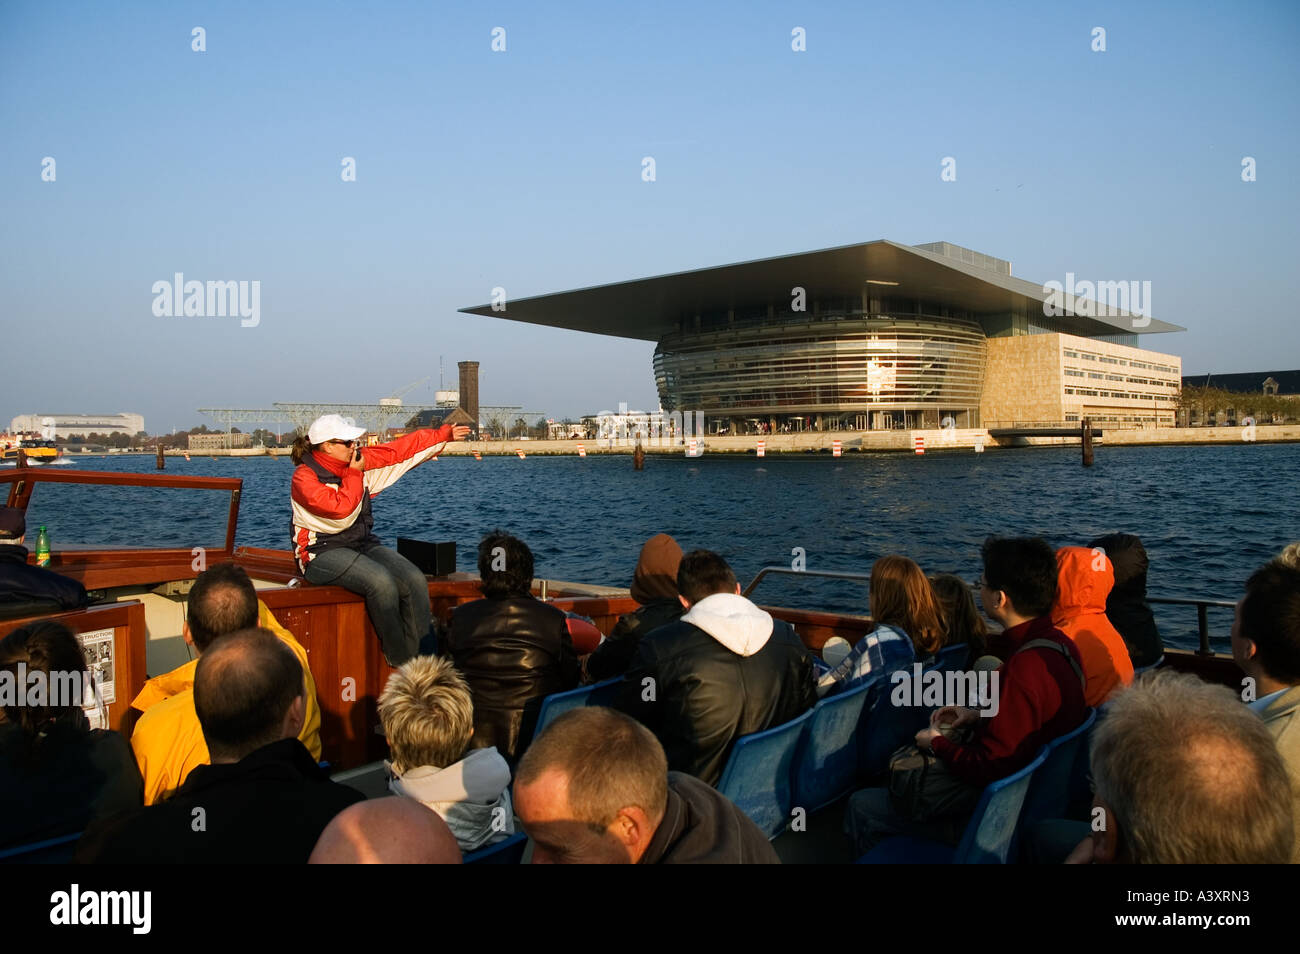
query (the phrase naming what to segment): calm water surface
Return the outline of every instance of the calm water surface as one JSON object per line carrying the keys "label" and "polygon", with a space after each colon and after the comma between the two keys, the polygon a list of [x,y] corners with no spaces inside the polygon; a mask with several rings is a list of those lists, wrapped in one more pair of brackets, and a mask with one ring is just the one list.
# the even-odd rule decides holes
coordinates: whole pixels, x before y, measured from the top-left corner
{"label": "calm water surface", "polygon": [[[766,564],[790,566],[792,548],[803,547],[809,569],[868,571],[875,558],[892,552],[908,555],[930,573],[949,571],[971,581],[979,572],[979,545],[988,534],[1044,536],[1052,545],[1081,545],[1109,531],[1132,532],[1142,537],[1151,558],[1150,593],[1236,600],[1250,571],[1300,536],[1300,444],[1149,448],[1099,447],[1094,468],[1081,468],[1078,448],[1040,448],[947,453],[799,457],[648,457],[645,471],[635,473],[629,457],[442,458],[419,467],[373,500],[377,533],[391,546],[398,535],[457,542],[460,569],[473,569],[478,539],[498,526],[523,538],[534,552],[538,577],[627,586],[642,542],[657,531],[671,533],[686,550],[707,546],[724,554],[745,584]],[[196,547],[222,541],[228,494],[41,485],[31,500],[29,542],[42,522],[55,542]],[[287,549],[289,545],[288,485],[293,466],[285,459],[196,457],[190,461],[168,458],[167,474],[241,477],[244,481],[237,544]],[[866,613],[866,585],[770,576],[755,594],[760,602]],[[1167,643],[1195,646],[1195,610],[1157,607]],[[79,458],[72,466],[84,469],[155,473],[153,457]],[[1215,647],[1226,652],[1231,610],[1210,612]]]}

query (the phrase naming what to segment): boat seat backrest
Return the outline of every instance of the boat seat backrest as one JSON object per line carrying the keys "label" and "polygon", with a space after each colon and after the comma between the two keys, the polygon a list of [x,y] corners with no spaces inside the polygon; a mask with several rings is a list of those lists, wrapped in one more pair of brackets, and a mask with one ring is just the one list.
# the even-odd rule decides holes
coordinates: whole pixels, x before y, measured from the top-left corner
{"label": "boat seat backrest", "polygon": [[794,719],[779,726],[739,738],[734,745],[717,788],[753,820],[770,839],[783,832],[791,819],[794,806],[793,791],[794,761],[804,732],[813,715],[811,708]]}

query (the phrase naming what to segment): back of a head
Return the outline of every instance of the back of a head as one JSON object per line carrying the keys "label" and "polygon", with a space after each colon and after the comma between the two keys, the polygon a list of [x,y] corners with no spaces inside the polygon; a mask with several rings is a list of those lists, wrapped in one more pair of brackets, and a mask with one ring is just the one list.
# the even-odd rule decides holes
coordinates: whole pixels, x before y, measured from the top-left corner
{"label": "back of a head", "polygon": [[1226,687],[1207,684],[1190,675],[1158,670],[1118,693],[1094,731],[1090,750],[1097,795],[1114,812],[1119,841],[1118,862],[1156,864],[1288,863],[1295,843],[1291,790],[1286,768],[1266,725]]}
{"label": "back of a head", "polygon": [[417,656],[404,664],[391,675],[379,699],[379,713],[390,749],[393,768],[400,774],[421,766],[445,767],[461,760],[473,734],[473,708],[471,690],[448,657]]}
{"label": "back of a head", "polygon": [[644,605],[659,600],[676,600],[678,595],[677,576],[683,553],[677,542],[668,534],[660,533],[649,539],[642,547],[630,589],[630,595],[637,603]]}
{"label": "back of a head", "polygon": [[201,653],[218,637],[256,626],[258,617],[258,600],[255,589],[246,571],[235,564],[228,562],[212,566],[198,575],[187,599],[187,620],[195,646]]}
{"label": "back of a head", "polygon": [[1049,614],[1057,594],[1057,564],[1055,554],[1050,545],[1040,538],[1002,538],[990,537],[983,543],[982,552],[985,581],[990,589],[1004,592],[1020,615],[1027,617],[1039,617]]}
{"label": "back of a head", "polygon": [[1087,546],[1091,549],[1102,548],[1112,565],[1115,579],[1113,594],[1145,597],[1149,559],[1141,540],[1136,535],[1124,533],[1112,533],[1092,540]]}
{"label": "back of a head", "polygon": [[500,530],[496,530],[484,537],[480,543],[478,551],[478,568],[481,579],[480,589],[485,596],[491,598],[517,598],[529,595],[534,573],[534,564],[532,552],[523,541]]}
{"label": "back of a head", "polygon": [[237,761],[259,748],[285,737],[283,726],[291,706],[303,693],[303,676],[301,666],[291,650],[269,630],[251,628],[217,638],[200,657],[195,673],[194,704],[213,761]]}
{"label": "back of a head", "polygon": [[1255,643],[1258,663],[1271,678],[1289,685],[1300,684],[1300,570],[1276,558],[1259,569],[1248,579],[1240,610],[1240,635]]}
{"label": "back of a head", "polygon": [[931,586],[942,610],[947,628],[947,646],[965,642],[972,646],[973,658],[982,655],[987,645],[988,627],[978,609],[968,584],[958,576],[951,574],[938,574],[930,579]]}
{"label": "back of a head", "polygon": [[933,590],[923,571],[915,562],[906,557],[889,554],[876,560],[872,567],[869,588],[870,609],[873,620],[878,623],[898,626],[905,631],[915,647],[918,656],[929,656],[945,645],[946,625],[942,610],[935,598]]}
{"label": "back of a head", "polygon": [[1058,569],[1057,591],[1052,610],[1053,619],[1059,623],[1063,619],[1105,613],[1107,599],[1113,588],[1114,574],[1112,565],[1102,548],[1067,546],[1057,550],[1055,555]]}
{"label": "back of a head", "polygon": [[[18,705],[16,697],[3,707],[6,719],[21,726],[28,738],[33,738],[55,722],[80,722],[86,679],[85,659],[78,640],[68,627],[58,621],[39,621],[12,631],[0,641],[0,672],[8,673],[12,685],[22,684],[26,687],[24,705]],[[37,678],[44,686],[39,696],[34,693],[32,677],[35,673],[43,674]]]}
{"label": "back of a head", "polygon": [[682,556],[677,573],[677,587],[680,594],[689,602],[693,604],[711,595],[719,593],[735,593],[737,581],[733,571],[722,557],[715,552],[699,549]]}
{"label": "back of a head", "polygon": [[355,803],[336,815],[324,829],[309,859],[309,864],[460,864],[462,857],[456,839],[441,817],[415,799],[390,796]]}
{"label": "back of a head", "polygon": [[561,715],[535,738],[521,759],[516,772],[516,787],[535,783],[546,772],[556,770],[566,777],[569,803],[576,820],[598,827],[609,825],[621,809],[637,805],[656,826],[663,816],[667,801],[667,759],[661,744],[644,725],[614,709],[584,706]]}
{"label": "back of a head", "polygon": [[0,544],[16,544],[25,537],[25,511],[17,507],[2,506],[0,510]]}

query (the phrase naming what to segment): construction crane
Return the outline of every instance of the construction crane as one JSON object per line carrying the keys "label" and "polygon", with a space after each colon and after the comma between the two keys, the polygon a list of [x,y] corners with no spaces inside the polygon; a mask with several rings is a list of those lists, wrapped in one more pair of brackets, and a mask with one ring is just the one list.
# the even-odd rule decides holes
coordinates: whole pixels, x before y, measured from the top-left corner
{"label": "construction crane", "polygon": [[401,407],[403,403],[402,398],[416,388],[430,381],[432,376],[426,376],[418,380],[396,390],[391,396],[382,398],[378,401],[380,405]]}

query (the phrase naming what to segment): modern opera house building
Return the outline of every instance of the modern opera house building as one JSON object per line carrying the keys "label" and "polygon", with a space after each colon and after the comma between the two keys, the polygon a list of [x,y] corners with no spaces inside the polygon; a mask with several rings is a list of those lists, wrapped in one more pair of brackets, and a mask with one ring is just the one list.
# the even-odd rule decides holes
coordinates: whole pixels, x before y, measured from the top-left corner
{"label": "modern opera house building", "polygon": [[1060,425],[1082,419],[1122,426],[1172,426],[1181,376],[1180,358],[1137,348],[1138,335],[1185,330],[1129,309],[1128,283],[1105,283],[1123,292],[1123,308],[1100,305],[1090,297],[1072,295],[1073,275],[1060,294],[1012,276],[1009,262],[946,243],[912,246],[880,241],[642,279],[463,309],[466,313],[657,342],[653,368],[664,411],[703,411],[709,432],[747,433],[812,428],[827,430],[966,428],[1032,423]]}

